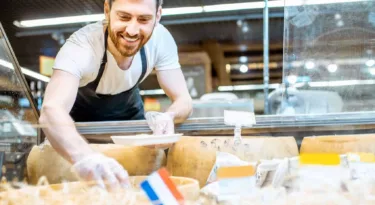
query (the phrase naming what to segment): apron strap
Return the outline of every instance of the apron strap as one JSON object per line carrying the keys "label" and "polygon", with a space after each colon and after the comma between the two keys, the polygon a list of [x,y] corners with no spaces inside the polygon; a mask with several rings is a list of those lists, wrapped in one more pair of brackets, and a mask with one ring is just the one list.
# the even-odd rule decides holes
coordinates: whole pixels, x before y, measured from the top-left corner
{"label": "apron strap", "polygon": [[138,81],[135,86],[138,86],[142,81],[146,74],[148,65],[147,64],[147,60],[146,56],[145,49],[143,46],[140,51],[142,64],[142,72],[140,78],[139,77]]}
{"label": "apron strap", "polygon": [[103,56],[100,67],[98,74],[95,80],[91,83],[91,87],[95,93],[105,69],[105,67],[107,63],[107,55],[108,37],[108,29],[106,29],[105,34],[104,41],[105,39],[105,47]]}

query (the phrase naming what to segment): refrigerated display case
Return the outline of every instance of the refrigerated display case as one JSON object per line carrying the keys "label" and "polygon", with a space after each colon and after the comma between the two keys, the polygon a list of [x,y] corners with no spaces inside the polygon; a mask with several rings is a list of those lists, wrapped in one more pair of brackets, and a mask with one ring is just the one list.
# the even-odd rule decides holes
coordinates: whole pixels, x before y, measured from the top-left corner
{"label": "refrigerated display case", "polygon": [[0,101],[2,102],[0,105],[0,167],[2,167],[1,176],[5,176],[7,180],[17,180],[22,181],[25,175],[26,169],[25,165],[28,154],[32,146],[38,144],[40,133],[38,129],[34,127],[38,121],[38,112],[32,99],[31,93],[13,52],[3,28],[0,23],[0,76],[1,80]]}

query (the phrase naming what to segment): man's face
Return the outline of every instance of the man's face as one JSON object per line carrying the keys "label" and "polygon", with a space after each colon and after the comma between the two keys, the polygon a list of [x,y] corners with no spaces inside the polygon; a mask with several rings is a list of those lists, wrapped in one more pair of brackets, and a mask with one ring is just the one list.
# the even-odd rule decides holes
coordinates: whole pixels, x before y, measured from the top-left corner
{"label": "man's face", "polygon": [[105,12],[109,22],[108,26],[108,30],[110,38],[116,48],[122,56],[127,57],[134,56],[139,51],[141,47],[147,43],[151,36],[155,26],[159,22],[161,14],[161,9],[156,9],[156,0],[115,0],[110,9],[108,3],[105,4]]}

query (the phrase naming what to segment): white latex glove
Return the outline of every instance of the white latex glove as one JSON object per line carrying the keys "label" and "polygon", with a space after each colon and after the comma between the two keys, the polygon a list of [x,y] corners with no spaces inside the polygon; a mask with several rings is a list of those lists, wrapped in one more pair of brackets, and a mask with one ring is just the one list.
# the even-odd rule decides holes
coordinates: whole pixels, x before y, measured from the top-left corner
{"label": "white latex glove", "polygon": [[163,135],[174,134],[174,115],[173,113],[165,112],[167,113],[153,112],[147,112],[145,117],[150,128],[153,132],[154,135]]}
{"label": "white latex glove", "polygon": [[89,155],[73,165],[72,170],[78,174],[80,178],[86,181],[93,182],[99,186],[103,188],[108,188],[109,190],[113,190],[117,188],[126,188],[130,186],[128,177],[129,177],[127,172],[115,159],[107,157],[99,152],[95,154]]}
{"label": "white latex glove", "polygon": [[[150,128],[153,132],[153,135],[163,135],[174,134],[174,113],[170,113],[168,112],[164,113],[156,112],[147,112],[145,116],[147,122]],[[174,144],[159,144],[157,145],[147,146],[148,148],[165,149],[169,148]]]}

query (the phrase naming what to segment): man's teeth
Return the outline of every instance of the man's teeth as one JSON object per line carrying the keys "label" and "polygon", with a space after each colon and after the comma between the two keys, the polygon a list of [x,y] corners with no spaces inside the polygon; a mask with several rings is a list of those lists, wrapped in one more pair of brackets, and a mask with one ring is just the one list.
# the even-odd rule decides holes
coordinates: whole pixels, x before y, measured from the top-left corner
{"label": "man's teeth", "polygon": [[134,42],[138,40],[138,38],[133,38],[123,37],[124,39],[130,42]]}

